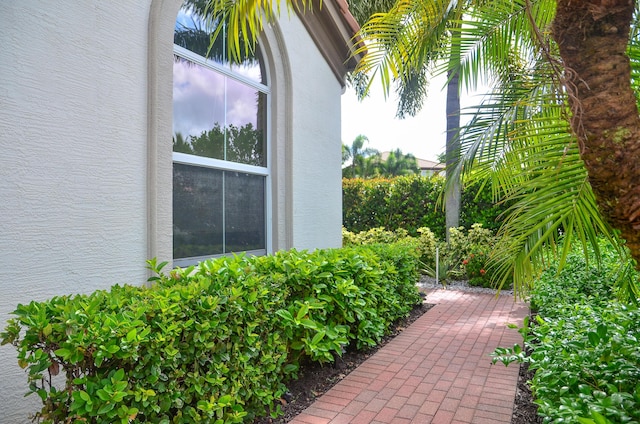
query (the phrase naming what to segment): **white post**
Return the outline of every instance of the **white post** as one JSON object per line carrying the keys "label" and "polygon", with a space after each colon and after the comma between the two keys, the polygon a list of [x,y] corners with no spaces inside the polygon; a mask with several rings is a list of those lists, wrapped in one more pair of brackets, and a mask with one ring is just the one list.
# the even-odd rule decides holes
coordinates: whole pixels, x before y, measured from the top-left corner
{"label": "white post", "polygon": [[435,274],[436,284],[440,283],[439,282],[439,247],[436,247],[436,263]]}

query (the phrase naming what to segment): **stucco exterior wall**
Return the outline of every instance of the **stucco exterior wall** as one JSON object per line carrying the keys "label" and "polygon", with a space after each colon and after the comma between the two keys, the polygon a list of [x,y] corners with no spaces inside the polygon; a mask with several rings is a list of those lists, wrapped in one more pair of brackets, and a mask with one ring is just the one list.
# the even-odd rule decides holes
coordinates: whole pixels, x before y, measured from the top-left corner
{"label": "stucco exterior wall", "polygon": [[293,134],[292,157],[293,227],[293,245],[299,249],[309,249],[341,246],[342,201],[341,178],[341,100],[342,88],[340,82],[336,79],[298,19],[283,19],[279,22],[284,34],[301,34],[295,37],[285,37],[291,65],[293,100],[292,98]]}
{"label": "stucco exterior wall", "polygon": [[[147,24],[150,1],[118,2],[61,0],[54,2],[4,2],[0,9],[0,132],[2,150],[0,158],[0,264],[4,274],[0,281],[0,323],[2,327],[17,304],[67,293],[86,293],[119,282],[145,282],[146,236],[146,134]],[[17,367],[14,348],[3,346],[0,350],[0,423],[26,422],[23,409],[27,375]]]}
{"label": "stucco exterior wall", "polygon": [[[119,283],[144,284],[147,277],[144,261],[154,254],[165,257],[171,253],[171,92],[173,23],[181,0],[141,0],[134,2],[105,2],[100,0],[41,2],[27,0],[0,5],[0,156],[0,265],[5,273],[0,280],[0,324],[2,328],[17,304],[45,300],[56,295],[87,293]],[[274,249],[338,247],[341,242],[341,195],[340,84],[295,16],[281,20],[277,37],[272,33],[266,37],[277,54],[271,58],[274,87],[273,134],[275,166],[272,177],[274,188]],[[38,410],[39,400],[35,395],[25,399],[26,373],[17,366],[15,349],[4,345],[0,349],[0,423],[27,423],[27,413]],[[150,39],[150,34],[159,34],[160,40]]]}

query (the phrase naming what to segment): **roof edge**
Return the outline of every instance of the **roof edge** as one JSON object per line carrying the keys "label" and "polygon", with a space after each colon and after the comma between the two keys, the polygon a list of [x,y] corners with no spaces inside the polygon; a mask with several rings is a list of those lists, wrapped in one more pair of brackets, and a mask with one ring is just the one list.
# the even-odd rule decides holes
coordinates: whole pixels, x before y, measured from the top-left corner
{"label": "roof edge", "polygon": [[355,51],[360,47],[362,40],[356,36],[360,28],[357,22],[349,10],[347,0],[312,0],[312,8],[302,9],[298,6],[294,9],[319,50],[329,65],[334,74],[344,88],[345,84],[345,75],[349,72],[354,70],[363,55],[355,55]]}

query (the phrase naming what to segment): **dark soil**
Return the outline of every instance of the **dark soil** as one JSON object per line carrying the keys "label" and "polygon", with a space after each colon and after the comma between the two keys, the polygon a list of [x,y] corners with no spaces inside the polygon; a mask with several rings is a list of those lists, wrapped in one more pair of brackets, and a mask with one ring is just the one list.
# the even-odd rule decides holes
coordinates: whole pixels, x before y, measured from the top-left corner
{"label": "dark soil", "polygon": [[[332,364],[319,365],[311,363],[301,367],[297,380],[292,381],[287,384],[288,392],[281,401],[283,414],[277,418],[263,417],[255,420],[253,424],[282,424],[287,423],[309,406],[319,397],[327,391],[368,358],[431,308],[433,305],[425,303],[413,309],[408,317],[396,323],[389,335],[384,338],[378,346],[365,351],[347,351]],[[537,415],[537,406],[533,403],[533,399],[527,383],[532,377],[527,364],[521,365],[512,420],[510,424],[536,424],[543,422]]]}
{"label": "dark soil", "polygon": [[520,367],[518,382],[511,424],[542,424],[543,422],[542,418],[537,415],[537,405],[533,403],[533,397],[529,385],[526,383],[533,378],[533,371],[530,371],[527,363],[523,363]]}

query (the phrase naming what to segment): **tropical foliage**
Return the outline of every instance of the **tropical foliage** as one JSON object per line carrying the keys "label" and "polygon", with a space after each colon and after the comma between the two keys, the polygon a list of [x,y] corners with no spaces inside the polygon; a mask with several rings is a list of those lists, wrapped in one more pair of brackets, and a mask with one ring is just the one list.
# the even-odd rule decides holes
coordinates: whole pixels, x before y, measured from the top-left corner
{"label": "tropical foliage", "polygon": [[403,154],[399,148],[395,150],[387,153],[383,160],[382,154],[378,159],[376,173],[381,176],[390,177],[414,174],[418,174],[420,171],[417,163],[417,159],[411,154]]}
{"label": "tropical foliage", "polygon": [[[349,230],[359,232],[378,227],[384,227],[390,230],[404,229],[414,236],[420,227],[428,227],[439,237],[445,237],[445,221],[442,211],[441,197],[445,182],[443,178],[438,176],[426,177],[411,175],[394,178],[352,179],[343,179],[343,226]],[[465,183],[462,198],[461,225],[468,230],[475,223],[480,223],[485,228],[495,231],[499,228],[502,217],[509,204],[493,199],[491,184],[483,184],[476,182]]]}
{"label": "tropical foliage", "polygon": [[[619,272],[617,249],[601,242],[602,267],[594,267],[595,257],[573,251],[568,255],[566,264],[560,272],[556,262],[543,273],[532,293],[531,308],[538,313],[533,321],[526,318],[521,332],[524,337],[526,351],[519,346],[496,349],[494,360],[508,364],[513,361],[526,362],[535,373],[531,383],[540,415],[548,422],[565,422],[589,424],[638,422],[640,418],[640,356],[637,345],[640,334],[640,312],[636,305],[619,302],[620,290],[633,285],[623,284],[612,285],[613,281],[638,279],[637,273],[630,269],[623,276]],[[637,302],[640,298],[636,292],[632,298]]]}
{"label": "tropical foliage", "polygon": [[[512,241],[502,253],[503,261],[500,274],[505,281],[513,275],[518,291],[526,291],[546,261],[546,251],[555,247],[561,234],[566,238],[565,246],[571,246],[571,241],[597,249],[597,235],[604,235],[624,251],[611,226],[622,229],[636,258],[640,257],[640,246],[637,242],[638,196],[637,156],[639,143],[637,110],[626,96],[624,112],[632,118],[614,128],[607,120],[583,113],[588,109],[596,109],[598,101],[586,99],[591,91],[606,100],[610,110],[599,114],[619,117],[623,109],[607,96],[607,78],[601,78],[609,60],[620,64],[610,76],[629,82],[638,72],[628,73],[624,49],[631,53],[632,69],[637,68],[637,15],[631,16],[636,2],[613,0],[604,9],[600,1],[510,0],[470,1],[431,0],[419,2],[398,1],[388,12],[375,14],[363,25],[360,35],[366,42],[366,53],[357,71],[378,77],[386,89],[397,83],[412,88],[428,64],[439,64],[432,71],[457,76],[469,88],[488,81],[493,88],[483,103],[467,111],[474,118],[459,134],[463,153],[455,172],[464,173],[479,169],[476,177],[494,180],[494,189],[517,201],[502,231]],[[235,21],[229,34],[236,37],[229,48],[239,48],[238,35],[249,46],[252,34],[261,28],[264,12],[267,18],[274,16],[271,3],[237,2],[213,2],[209,10],[231,17]],[[586,117],[599,124],[593,130],[602,145],[610,145],[615,157],[609,160],[607,151],[593,145],[583,130]],[[588,90],[577,90],[584,80],[564,69],[564,59],[585,70],[584,78],[589,78]],[[553,32],[560,42],[560,48],[549,35],[557,10],[562,21]],[[621,201],[606,190],[607,183],[618,179],[619,172],[625,183],[613,183]],[[596,64],[590,67],[591,58],[583,60],[590,47],[598,54]],[[597,150],[584,165],[585,143]],[[610,40],[616,55],[606,56],[607,44],[601,40]],[[594,195],[591,182],[598,174],[598,196]],[[626,95],[633,85],[619,87]],[[561,258],[567,257],[568,248],[559,251]],[[625,165],[616,171],[615,160]],[[253,29],[240,33],[240,27]]]}
{"label": "tropical foliage", "polygon": [[164,265],[149,260],[149,268],[158,273],[151,287],[125,285],[84,295],[62,296],[18,306],[0,336],[1,344],[11,344],[18,350],[18,364],[28,372],[27,394],[38,395],[43,407],[35,415],[35,421],[50,423],[88,422],[97,423],[159,422],[186,423],[230,423],[253,422],[256,416],[279,415],[279,399],[286,390],[285,382],[295,377],[300,363],[311,361],[332,362],[348,348],[358,349],[376,345],[388,331],[392,323],[422,301],[416,286],[419,264],[415,249],[405,243],[354,248],[307,251],[284,251],[261,257],[234,256],[204,261],[197,266],[160,274]]}
{"label": "tropical foliage", "polygon": [[427,227],[418,228],[415,235],[411,235],[408,231],[402,228],[391,230],[380,227],[358,232],[353,232],[343,228],[343,246],[349,246],[372,245],[396,243],[412,246],[414,252],[418,253],[421,263],[421,272],[433,278],[444,285],[451,280],[467,280],[471,286],[493,287],[491,276],[497,259],[488,254],[500,240],[489,230],[476,223],[467,230],[463,227],[450,229],[450,239],[447,244],[443,238],[439,238]]}
{"label": "tropical foliage", "polygon": [[[493,90],[481,105],[466,111],[472,120],[460,133],[463,155],[457,167],[459,172],[477,171],[473,177],[493,181],[493,187],[504,195],[515,200],[501,233],[510,243],[500,255],[504,258],[499,274],[506,279],[515,274],[517,288],[524,292],[545,262],[546,248],[555,246],[561,233],[568,240],[576,240],[584,246],[594,245],[599,233],[615,239],[610,226],[602,217],[588,179],[587,172],[580,158],[579,146],[570,126],[566,91],[558,78],[558,51],[553,43],[541,34],[551,26],[556,4],[554,0],[522,1],[461,2],[467,6],[462,20],[439,20],[447,25],[439,30],[452,32],[454,46],[459,46],[459,61],[450,60],[440,67],[439,72],[457,71],[467,86],[474,86],[487,77],[492,79]],[[380,75],[384,85],[403,80],[407,67],[419,66],[427,58],[447,54],[451,45],[421,45],[422,31],[435,28],[429,17],[448,13],[449,1],[399,2],[387,13],[375,16],[362,28],[370,49],[361,64],[361,71]]]}
{"label": "tropical foliage", "polygon": [[364,135],[358,135],[354,140],[350,146],[343,144],[342,147],[342,165],[350,161],[349,165],[343,168],[343,177],[352,178],[360,177],[365,178],[374,176],[375,173],[374,158],[378,156],[379,152],[375,149],[371,148],[365,148],[364,145],[370,140]]}
{"label": "tropical foliage", "polygon": [[[420,170],[418,166],[417,159],[411,154],[405,154],[399,149],[389,152],[380,152],[375,149],[369,148],[363,148],[364,142],[369,140],[365,136],[359,135],[354,141],[351,146],[343,145],[342,150],[343,174],[343,178],[364,178],[391,177],[415,174],[419,174]],[[352,162],[344,166],[347,161]]]}

